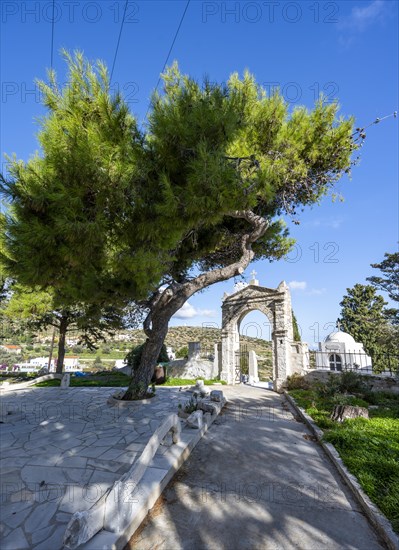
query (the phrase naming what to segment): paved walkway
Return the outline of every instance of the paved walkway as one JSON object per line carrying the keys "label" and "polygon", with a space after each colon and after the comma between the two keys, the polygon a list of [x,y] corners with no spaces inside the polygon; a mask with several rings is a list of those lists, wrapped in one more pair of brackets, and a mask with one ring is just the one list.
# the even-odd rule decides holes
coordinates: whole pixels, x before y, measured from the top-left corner
{"label": "paved walkway", "polygon": [[[168,413],[178,411],[178,403],[187,401],[191,396],[174,388],[159,388],[155,399],[133,408],[112,408],[106,404],[107,399],[117,388],[29,388],[5,393],[1,396],[0,421],[0,470],[1,482],[0,549],[5,550],[58,550],[62,548],[62,540],[66,526],[74,512],[91,508],[123,473],[127,471],[141,453],[152,434]],[[162,467],[163,454],[168,447],[161,447],[151,463],[155,466]]]}
{"label": "paved walkway", "polygon": [[179,471],[126,548],[134,550],[202,550],[288,550],[292,549],[311,550],[378,550],[384,548],[317,443],[313,441],[306,427],[295,419],[285,406],[281,397],[265,389],[239,386],[222,389],[230,401],[225,410],[197,446],[188,460]]}

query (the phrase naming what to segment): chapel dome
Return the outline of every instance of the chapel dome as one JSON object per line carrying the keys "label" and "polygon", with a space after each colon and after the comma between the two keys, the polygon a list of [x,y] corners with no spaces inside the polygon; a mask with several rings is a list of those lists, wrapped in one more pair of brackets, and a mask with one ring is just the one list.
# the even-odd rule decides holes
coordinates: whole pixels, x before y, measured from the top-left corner
{"label": "chapel dome", "polygon": [[326,343],[341,343],[346,345],[347,346],[351,346],[356,345],[356,343],[353,337],[349,334],[342,331],[335,331],[326,337],[325,342]]}

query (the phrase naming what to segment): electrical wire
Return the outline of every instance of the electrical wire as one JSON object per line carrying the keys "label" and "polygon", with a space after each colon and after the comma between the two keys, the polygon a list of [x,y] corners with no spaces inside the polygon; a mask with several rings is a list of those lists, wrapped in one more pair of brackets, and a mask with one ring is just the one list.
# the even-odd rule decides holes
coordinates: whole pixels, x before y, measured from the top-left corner
{"label": "electrical wire", "polygon": [[[167,55],[161,72],[156,85],[154,92],[154,94],[157,90],[161,80],[161,75],[164,71],[168,62],[175,43],[179,33],[181,27],[183,22],[191,0],[187,0],[187,2],[176,31],[172,42]],[[150,109],[150,103],[149,105],[144,118],[144,122],[146,120],[148,113]]]}
{"label": "electrical wire", "polygon": [[128,0],[126,0],[125,3],[122,21],[121,24],[120,30],[116,47],[113,63],[110,76],[110,83],[112,82],[113,74],[115,66],[119,48],[122,33],[126,14],[128,2]]}
{"label": "electrical wire", "polygon": [[51,71],[53,68],[53,61],[54,41],[54,37],[55,17],[55,0],[52,0],[52,21],[51,40],[51,50],[50,61],[50,65]]}

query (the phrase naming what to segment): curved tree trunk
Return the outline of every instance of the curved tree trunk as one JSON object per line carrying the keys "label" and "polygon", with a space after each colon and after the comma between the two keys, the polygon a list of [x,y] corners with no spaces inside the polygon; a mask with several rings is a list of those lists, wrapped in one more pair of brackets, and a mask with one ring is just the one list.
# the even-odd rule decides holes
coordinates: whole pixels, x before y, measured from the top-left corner
{"label": "curved tree trunk", "polygon": [[173,283],[165,290],[156,294],[149,306],[150,311],[144,323],[144,329],[148,337],[143,350],[139,367],[134,373],[131,381],[123,399],[128,400],[141,399],[146,395],[147,389],[153,375],[161,349],[167,334],[170,319],[184,304],[193,294],[217,282],[227,280],[236,275],[242,274],[253,258],[252,244],[264,235],[269,225],[269,221],[249,211],[238,211],[231,214],[232,217],[243,218],[253,226],[253,230],[242,237],[241,246],[242,253],[239,260],[227,266],[204,273],[191,280],[184,283]]}
{"label": "curved tree trunk", "polygon": [[168,329],[169,317],[162,322],[158,322],[156,326],[151,331],[143,349],[140,365],[133,375],[132,379],[129,385],[128,389],[123,397],[124,400],[142,399],[146,393],[155,369],[161,349],[165,339]]}

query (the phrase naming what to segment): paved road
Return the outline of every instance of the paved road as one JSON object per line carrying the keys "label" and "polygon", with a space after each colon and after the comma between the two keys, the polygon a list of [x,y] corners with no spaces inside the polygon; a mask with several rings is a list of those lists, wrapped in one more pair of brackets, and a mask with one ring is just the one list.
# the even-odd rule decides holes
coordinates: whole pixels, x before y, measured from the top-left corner
{"label": "paved road", "polygon": [[268,390],[243,386],[224,388],[229,404],[167,488],[141,527],[131,539],[125,549],[144,550],[214,550],[288,550],[292,549],[313,550],[376,550],[386,547],[379,540],[317,443],[313,441],[305,425],[296,420],[278,395]]}

